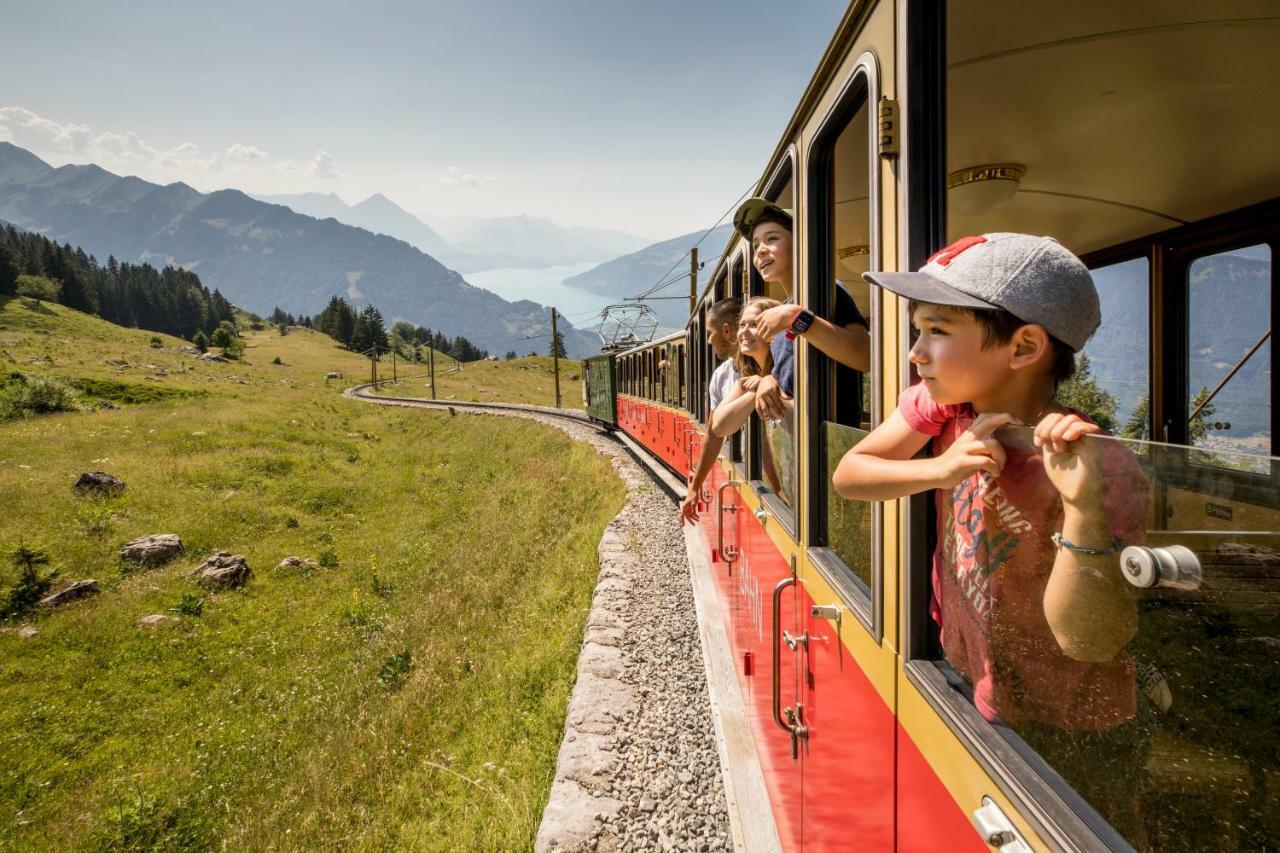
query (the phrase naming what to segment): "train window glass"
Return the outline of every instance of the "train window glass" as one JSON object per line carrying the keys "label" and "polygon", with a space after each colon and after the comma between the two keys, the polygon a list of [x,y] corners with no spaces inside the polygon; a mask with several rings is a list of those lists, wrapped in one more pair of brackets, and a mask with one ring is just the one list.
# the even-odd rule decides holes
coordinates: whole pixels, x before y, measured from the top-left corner
{"label": "train window glass", "polygon": [[[1272,446],[1271,435],[1272,414],[1270,388],[1272,379],[1271,340],[1271,249],[1261,244],[1203,255],[1191,261],[1187,270],[1188,317],[1187,414],[1189,444],[1207,450],[1195,456],[1202,464],[1266,474]],[[1234,452],[1220,455],[1220,449]]]}
{"label": "train window glass", "polygon": [[[766,497],[769,508],[791,531],[795,533],[799,464],[795,407],[797,376],[794,341],[779,334],[771,343],[769,349],[769,371],[778,382],[783,396],[783,412],[779,418],[761,419],[753,413],[752,435],[759,437],[760,474],[753,479],[762,480],[773,500]],[[768,241],[758,241],[753,234],[751,253],[752,292],[778,303],[798,303],[797,246],[794,239],[788,239],[782,250],[786,255],[779,256],[776,245]],[[793,162],[788,158],[770,181],[765,196],[787,210],[795,211]]]}
{"label": "train window glass", "polygon": [[[862,276],[872,264],[870,125],[865,75],[857,78],[816,139],[811,160],[811,261],[807,300],[816,314],[837,325],[870,329],[866,319],[872,317],[872,292]],[[871,353],[875,345],[868,333],[860,342],[864,348],[858,355],[862,371],[838,363],[816,348],[809,346],[812,407],[818,438],[814,451],[812,542],[821,552],[835,558],[839,569],[853,580],[864,596],[872,597],[875,581],[872,502],[846,500],[836,495],[831,484],[834,471],[843,455],[861,440],[873,426]],[[870,623],[876,614],[864,613]]]}
{"label": "train window glass", "polygon": [[1150,261],[1146,256],[1092,268],[1091,272],[1098,293],[1103,321],[1077,361],[1077,373],[1059,389],[1058,400],[1064,404],[1084,411],[1111,433],[1129,438],[1146,440],[1151,438],[1150,329]]}
{"label": "train window glass", "polygon": [[[745,304],[749,296],[746,266],[743,253],[739,252],[731,265],[729,279],[730,295],[739,299]],[[745,450],[744,446],[745,442],[744,430],[739,430],[731,436],[729,443],[730,459],[741,466],[744,462]],[[753,457],[748,475],[755,480],[759,478],[758,465]]]}

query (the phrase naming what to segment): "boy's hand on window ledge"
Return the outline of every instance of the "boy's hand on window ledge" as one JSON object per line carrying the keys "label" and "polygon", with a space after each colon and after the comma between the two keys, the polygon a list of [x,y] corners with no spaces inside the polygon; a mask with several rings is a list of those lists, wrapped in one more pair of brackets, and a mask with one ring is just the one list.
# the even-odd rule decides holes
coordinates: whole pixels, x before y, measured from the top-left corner
{"label": "boy's hand on window ledge", "polygon": [[1101,460],[1097,441],[1084,440],[1086,436],[1103,432],[1101,427],[1074,414],[1052,413],[1043,417],[1034,430],[1034,443],[1042,449],[1045,473],[1060,495],[1065,505],[1083,509],[1100,509],[1101,477]]}

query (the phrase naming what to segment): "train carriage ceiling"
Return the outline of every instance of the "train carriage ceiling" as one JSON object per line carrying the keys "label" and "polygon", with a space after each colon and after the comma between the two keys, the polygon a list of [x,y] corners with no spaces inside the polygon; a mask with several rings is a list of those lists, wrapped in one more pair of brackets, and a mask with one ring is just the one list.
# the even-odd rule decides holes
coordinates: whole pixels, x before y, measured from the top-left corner
{"label": "train carriage ceiling", "polygon": [[993,163],[1023,164],[1026,170],[1015,196],[987,213],[962,213],[951,203],[948,216],[950,235],[1012,229],[1053,234],[1078,252],[1091,251],[1211,215],[1280,196],[1280,3],[1270,0],[1207,3],[1196,0],[1053,2],[954,0],[948,6],[948,172]]}

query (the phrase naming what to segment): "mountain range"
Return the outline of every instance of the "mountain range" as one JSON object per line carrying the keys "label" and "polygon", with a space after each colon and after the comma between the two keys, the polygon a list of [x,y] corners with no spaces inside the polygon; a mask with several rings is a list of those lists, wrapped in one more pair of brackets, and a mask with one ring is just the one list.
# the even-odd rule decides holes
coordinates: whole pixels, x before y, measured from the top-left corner
{"label": "mountain range", "polygon": [[[621,301],[649,290],[665,279],[687,273],[689,266],[684,254],[699,240],[700,261],[706,262],[697,284],[700,292],[705,285],[710,271],[715,265],[733,233],[732,224],[725,224],[715,228],[703,238],[703,232],[696,232],[653,244],[642,249],[613,259],[565,280],[565,285]],[[677,298],[671,299],[664,298],[647,302],[657,315],[660,327],[682,329],[689,316],[688,299]],[[675,297],[688,296],[688,279],[683,278],[655,293],[656,297]]]}
{"label": "mountain range", "polygon": [[380,193],[351,206],[336,194],[307,193],[295,195],[259,195],[258,200],[288,206],[296,212],[320,219],[331,218],[343,223],[404,240],[452,269],[465,273],[501,268],[532,268],[578,264],[612,257],[638,249],[651,241],[623,232],[589,228],[562,226],[548,219],[528,216],[493,217],[431,217],[425,220],[408,212]]}
{"label": "mountain range", "polygon": [[[82,248],[102,260],[112,255],[121,260],[179,266],[197,273],[206,287],[218,289],[237,306],[265,315],[277,306],[292,314],[317,314],[335,293],[356,305],[375,304],[387,320],[404,319],[454,336],[462,335],[491,352],[546,350],[547,340],[525,337],[546,322],[548,310],[529,300],[510,302],[466,282],[462,276],[406,241],[327,218],[319,219],[252,198],[236,189],[202,193],[181,182],[162,186],[133,177],[120,177],[92,164],[53,167],[24,149],[0,141],[0,220]],[[565,323],[561,326],[569,355],[575,357],[598,351],[598,339]],[[389,211],[374,198],[362,210],[372,219]]]}

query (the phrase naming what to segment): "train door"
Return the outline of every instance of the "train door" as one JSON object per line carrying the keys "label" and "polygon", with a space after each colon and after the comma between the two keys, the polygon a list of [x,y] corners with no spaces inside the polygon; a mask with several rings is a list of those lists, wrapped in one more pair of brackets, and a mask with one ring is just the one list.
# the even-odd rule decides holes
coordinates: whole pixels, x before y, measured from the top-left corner
{"label": "train door", "polygon": [[[916,267],[934,250],[963,235],[1012,231],[1051,235],[1087,260],[1100,296],[1102,324],[1057,392],[1057,403],[1083,411],[1117,437],[1085,439],[1097,506],[1089,554],[1051,541],[1074,502],[1053,490],[1019,497],[997,482],[978,479],[907,503],[903,662],[898,681],[898,846],[902,849],[1264,850],[1280,848],[1278,729],[1280,571],[1280,461],[1274,454],[1274,255],[1280,244],[1280,116],[1257,105],[1280,84],[1275,19],[1268,4],[1226,1],[1212,7],[1166,2],[1041,4],[955,0],[906,3],[906,45],[922,49],[907,62],[907,250],[900,262]],[[1012,465],[1043,464],[1023,427],[999,435]]]}
{"label": "train door", "polygon": [[883,507],[871,502],[847,501],[834,494],[830,482],[837,462],[880,421],[881,397],[872,390],[884,387],[879,297],[860,274],[879,265],[881,174],[874,115],[881,91],[893,89],[881,79],[881,64],[892,54],[893,6],[883,3],[868,19],[840,74],[805,132],[809,141],[805,187],[806,305],[832,324],[858,333],[851,364],[839,364],[813,345],[806,345],[804,393],[807,472],[807,551],[798,602],[805,644],[799,696],[806,730],[803,821],[805,850],[889,850],[894,846],[896,620],[884,601],[894,601],[895,583],[883,581]]}

